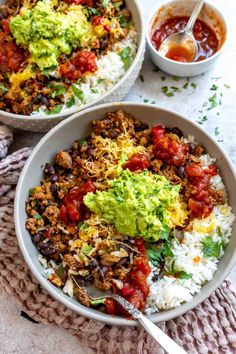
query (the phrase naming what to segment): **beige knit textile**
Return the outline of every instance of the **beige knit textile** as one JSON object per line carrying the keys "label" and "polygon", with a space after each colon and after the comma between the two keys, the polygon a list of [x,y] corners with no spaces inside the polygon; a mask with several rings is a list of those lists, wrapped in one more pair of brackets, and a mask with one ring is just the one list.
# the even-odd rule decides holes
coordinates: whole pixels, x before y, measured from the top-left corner
{"label": "beige knit textile", "polygon": [[[68,330],[77,337],[81,345],[93,349],[95,353],[103,354],[155,354],[164,354],[162,350],[143,329],[134,327],[127,328],[111,326],[82,317],[55,300],[44,290],[33,276],[27,266],[19,249],[14,229],[13,208],[14,192],[16,183],[22,168],[31,151],[29,148],[24,148],[12,154],[7,156],[8,147],[12,141],[12,134],[9,128],[0,125],[0,290],[5,292],[15,299],[24,311],[35,320],[45,324],[55,324]],[[214,294],[200,305],[183,316],[159,325],[162,329],[186,350],[189,354],[236,354],[236,292],[227,279]]]}

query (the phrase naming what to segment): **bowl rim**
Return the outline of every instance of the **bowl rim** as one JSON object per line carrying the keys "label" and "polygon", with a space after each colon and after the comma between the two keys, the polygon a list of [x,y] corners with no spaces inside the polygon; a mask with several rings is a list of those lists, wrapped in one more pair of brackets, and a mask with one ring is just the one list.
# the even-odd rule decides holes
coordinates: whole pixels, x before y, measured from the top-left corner
{"label": "bowl rim", "polygon": [[[221,10],[220,10],[209,2],[205,1],[205,5],[212,9],[219,16],[223,23],[225,28],[225,37],[224,41],[219,50],[216,51],[213,55],[206,59],[196,62],[181,62],[175,61],[164,56],[159,53],[159,52],[154,46],[151,41],[150,34],[151,25],[153,24],[153,21],[156,16],[159,9],[164,6],[180,2],[183,0],[170,0],[166,2],[158,5],[154,10],[152,10],[148,17],[147,22],[145,34],[147,42],[149,49],[151,49],[153,53],[163,60],[165,60],[167,63],[174,64],[184,67],[190,67],[199,66],[209,62],[215,59],[221,54],[225,47],[227,42],[228,42],[228,28],[226,20]],[[196,2],[196,0],[189,0],[191,3]]]}
{"label": "bowl rim", "polygon": [[[27,160],[20,175],[16,189],[14,204],[14,214],[15,230],[19,246],[25,260],[30,270],[42,286],[52,297],[60,302],[67,307],[79,314],[88,318],[112,325],[137,326],[138,322],[134,320],[129,320],[116,316],[110,316],[97,311],[96,313],[90,312],[88,308],[82,305],[78,302],[79,306],[68,300],[63,296],[67,296],[61,291],[57,292],[54,286],[44,277],[42,273],[38,271],[33,262],[27,248],[24,243],[24,236],[25,228],[23,231],[20,225],[20,216],[19,212],[22,207],[21,191],[28,168],[34,160],[36,154],[47,140],[51,138],[56,131],[60,130],[71,121],[78,119],[86,119],[83,115],[102,109],[107,109],[114,110],[119,108],[124,110],[128,107],[137,106],[141,108],[144,107],[154,110],[163,110],[178,117],[184,121],[186,121],[191,124],[210,140],[222,155],[224,160],[226,161],[232,173],[236,185],[236,172],[233,164],[229,157],[224,150],[214,139],[210,134],[195,122],[190,120],[180,113],[168,108],[158,105],[130,102],[113,102],[99,105],[95,107],[91,107],[83,111],[77,113],[62,121],[48,132],[38,143]],[[179,307],[169,310],[158,312],[147,317],[155,323],[169,320],[182,315],[191,310],[208,298],[220,285],[227,276],[236,260],[236,248],[232,256],[227,265],[220,274],[220,275],[210,288],[205,289],[203,296],[202,290],[197,294],[198,298],[196,301],[196,296],[193,296],[191,307],[188,302],[184,303]]]}
{"label": "bowl rim", "polygon": [[3,110],[0,110],[0,115],[7,118],[13,118],[19,121],[23,121],[28,120],[33,122],[38,120],[47,121],[53,122],[55,120],[62,119],[72,115],[89,108],[97,104],[101,101],[105,99],[110,95],[119,87],[125,82],[134,69],[138,64],[138,62],[142,55],[143,51],[145,51],[145,29],[144,20],[139,2],[136,0],[131,0],[136,7],[140,23],[140,31],[137,31],[138,35],[138,45],[136,54],[134,59],[132,63],[121,79],[106,92],[95,100],[76,108],[67,109],[67,110],[63,112],[50,115],[24,115],[7,112]]}

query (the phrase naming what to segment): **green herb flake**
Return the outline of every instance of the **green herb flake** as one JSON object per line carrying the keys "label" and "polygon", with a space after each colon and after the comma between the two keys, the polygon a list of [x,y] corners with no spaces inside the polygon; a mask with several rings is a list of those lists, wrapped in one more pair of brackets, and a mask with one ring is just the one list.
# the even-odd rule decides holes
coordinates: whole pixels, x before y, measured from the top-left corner
{"label": "green herb flake", "polygon": [[71,87],[74,94],[81,102],[84,100],[84,95],[83,91],[76,86],[74,85],[71,86]]}
{"label": "green herb flake", "polygon": [[144,103],[148,103],[149,101],[149,99],[144,99],[143,101]]}
{"label": "green herb flake", "polygon": [[169,87],[175,92],[180,92],[180,89],[177,87],[173,86]]}
{"label": "green herb flake", "polygon": [[210,90],[215,91],[218,89],[218,86],[214,84],[213,84],[210,89]]}
{"label": "green herb flake", "polygon": [[143,81],[144,83],[144,77],[141,73],[139,77],[142,83]]}
{"label": "green herb flake", "polygon": [[172,79],[175,81],[179,81],[181,79],[179,77],[173,76],[172,75]]}
{"label": "green herb flake", "polygon": [[89,226],[88,223],[85,222],[81,222],[77,225],[80,230],[84,230],[88,229]]}
{"label": "green herb flake", "polygon": [[29,191],[29,196],[32,197],[35,192],[35,188],[30,188]]}
{"label": "green herb flake", "polygon": [[52,87],[53,91],[51,95],[52,97],[53,98],[54,98],[61,95],[65,94],[67,91],[66,87],[60,84],[56,84],[58,85],[55,85]]}
{"label": "green herb flake", "polygon": [[106,300],[107,299],[104,298],[96,300],[91,300],[90,304],[93,306],[98,306],[96,305],[104,304]]}
{"label": "green herb flake", "polygon": [[1,93],[2,95],[8,92],[8,89],[1,83],[0,82],[0,87]]}
{"label": "green herb flake", "polygon": [[42,219],[42,218],[40,214],[37,213],[33,215],[34,218],[38,220]]}
{"label": "green herb flake", "polygon": [[62,109],[62,105],[56,105],[50,110],[49,110],[45,112],[49,115],[60,113],[60,112]]}
{"label": "green herb flake", "polygon": [[197,88],[197,84],[195,83],[191,83],[191,85],[195,90]]}
{"label": "green herb flake", "polygon": [[220,237],[222,237],[222,232],[220,226],[217,226],[216,231],[217,235]]}
{"label": "green herb flake", "polygon": [[71,95],[68,99],[66,103],[67,108],[71,108],[75,103],[75,99],[74,95]]}
{"label": "green herb flake", "polygon": [[225,87],[229,89],[231,88],[231,86],[227,84],[224,84]]}
{"label": "green herb flake", "polygon": [[215,80],[219,80],[223,77],[213,77],[210,79]]}
{"label": "green herb flake", "polygon": [[168,92],[168,86],[165,86],[161,87],[162,92],[165,94]]}
{"label": "green herb flake", "polygon": [[209,101],[211,105],[208,109],[209,110],[214,108],[218,106],[218,102],[216,92],[213,96],[209,97],[208,101]]}
{"label": "green herb flake", "polygon": [[110,1],[111,0],[102,0],[101,6],[104,8],[106,8],[108,5]]}
{"label": "green herb flake", "polygon": [[171,250],[170,246],[168,242],[166,242],[162,244],[157,246],[158,245],[149,244],[147,247],[147,253],[149,261],[154,265],[156,265],[161,261],[162,261],[167,257],[173,258],[174,256],[173,252]]}
{"label": "green herb flake", "polygon": [[173,92],[170,92],[166,93],[166,96],[169,97],[173,97],[174,95],[174,93]]}
{"label": "green herb flake", "polygon": [[189,85],[189,82],[186,82],[183,86],[184,89],[187,89]]}
{"label": "green herb flake", "polygon": [[160,69],[156,67],[153,69],[153,73],[154,72],[158,73],[160,70]]}
{"label": "green herb flake", "polygon": [[63,279],[64,278],[65,278],[66,273],[66,269],[61,265],[63,264],[60,264],[57,269],[56,272],[56,273],[59,277]]}
{"label": "green herb flake", "polygon": [[123,49],[119,54],[124,64],[124,67],[126,71],[130,66],[131,64],[131,56],[130,58],[131,52],[131,48],[129,47],[127,47]]}
{"label": "green herb flake", "polygon": [[165,81],[166,79],[166,77],[165,76],[161,76],[161,81]]}
{"label": "green herb flake", "polygon": [[87,7],[87,9],[89,16],[98,15],[99,13],[99,12],[96,8],[92,7]]}
{"label": "green herb flake", "polygon": [[186,279],[184,280],[191,279],[192,277],[192,275],[186,272],[181,270],[181,271],[176,269],[175,266],[175,259],[172,263],[170,271],[168,273],[173,276],[180,279]]}
{"label": "green herb flake", "polygon": [[82,246],[81,251],[84,255],[88,255],[91,251],[91,250],[94,248],[86,243],[83,243]]}
{"label": "green herb flake", "polygon": [[186,272],[182,271],[181,271],[177,273],[177,277],[180,279],[185,279],[185,280],[193,278],[192,277],[192,275]]}
{"label": "green herb flake", "polygon": [[216,127],[214,131],[215,136],[218,136],[220,134],[219,127]]}
{"label": "green herb flake", "polygon": [[91,88],[91,92],[96,94],[97,92],[98,94],[98,90],[94,88]]}
{"label": "green herb flake", "polygon": [[215,242],[211,239],[213,238],[209,236],[205,238],[202,243],[203,245],[203,252],[204,256],[208,258],[209,257],[213,257],[218,259],[220,255],[221,251],[221,243],[217,242]]}

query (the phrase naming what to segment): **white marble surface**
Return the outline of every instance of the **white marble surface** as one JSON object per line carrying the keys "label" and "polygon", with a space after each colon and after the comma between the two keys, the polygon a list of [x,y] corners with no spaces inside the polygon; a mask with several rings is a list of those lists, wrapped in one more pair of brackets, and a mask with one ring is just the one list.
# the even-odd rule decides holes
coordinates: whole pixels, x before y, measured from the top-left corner
{"label": "white marble surface", "polygon": [[[145,61],[141,72],[144,82],[139,78],[125,100],[142,102],[147,100],[166,107],[174,109],[192,120],[199,121],[203,116],[207,116],[207,120],[202,125],[225,149],[236,165],[236,119],[235,115],[236,109],[236,65],[235,22],[236,4],[235,0],[215,0],[210,2],[222,10],[226,18],[228,26],[228,43],[222,56],[212,70],[199,77],[190,79],[188,89],[184,90],[183,85],[187,82],[186,78],[175,81],[172,77],[160,72],[159,73],[153,72],[154,66],[146,53]],[[90,352],[80,347],[77,340],[72,336],[62,329],[51,326],[46,327],[39,324],[33,324],[20,316],[20,308],[15,304],[13,300],[4,295],[0,295],[0,354],[62,354],[77,353],[86,354]],[[17,134],[17,139],[13,148],[25,146],[26,144],[33,145],[40,137],[33,134],[21,132]],[[164,2],[159,0],[155,1],[139,0],[144,16],[159,3]],[[161,86],[172,86],[180,88],[180,92],[176,93],[174,97],[167,97],[162,93]],[[207,111],[209,104],[209,97],[216,93],[217,95],[219,105],[211,110]],[[236,287],[236,266],[231,272],[230,277]],[[218,88],[215,92],[210,89],[214,83]],[[190,83],[197,84],[196,88],[192,87]],[[208,101],[207,107],[203,104]]]}

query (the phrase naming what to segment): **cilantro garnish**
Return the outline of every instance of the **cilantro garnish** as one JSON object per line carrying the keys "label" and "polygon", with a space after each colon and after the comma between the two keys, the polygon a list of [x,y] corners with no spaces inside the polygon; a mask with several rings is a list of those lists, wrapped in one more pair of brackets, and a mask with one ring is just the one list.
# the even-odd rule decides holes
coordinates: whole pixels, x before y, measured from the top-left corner
{"label": "cilantro garnish", "polygon": [[126,70],[127,70],[131,64],[131,58],[130,56],[131,52],[131,48],[129,47],[127,47],[123,49],[119,54],[124,64],[125,71]]}
{"label": "cilantro garnish", "polygon": [[61,95],[65,94],[67,91],[66,87],[60,84],[55,84],[57,85],[52,86],[53,91],[51,95],[53,99],[54,98]]}
{"label": "cilantro garnish", "polygon": [[84,100],[84,95],[83,91],[76,86],[74,85],[71,86],[71,87],[74,94],[81,102]]}
{"label": "cilantro garnish", "polygon": [[45,112],[49,115],[60,113],[60,112],[62,109],[62,105],[56,105],[50,110],[49,110]]}
{"label": "cilantro garnish", "polygon": [[210,257],[219,258],[221,251],[221,243],[219,242],[215,242],[211,239],[213,238],[209,236],[205,238],[202,243],[203,245],[203,253],[205,257]]}
{"label": "cilantro garnish", "polygon": [[66,104],[67,108],[71,108],[75,103],[75,98],[72,94],[67,101]]}

